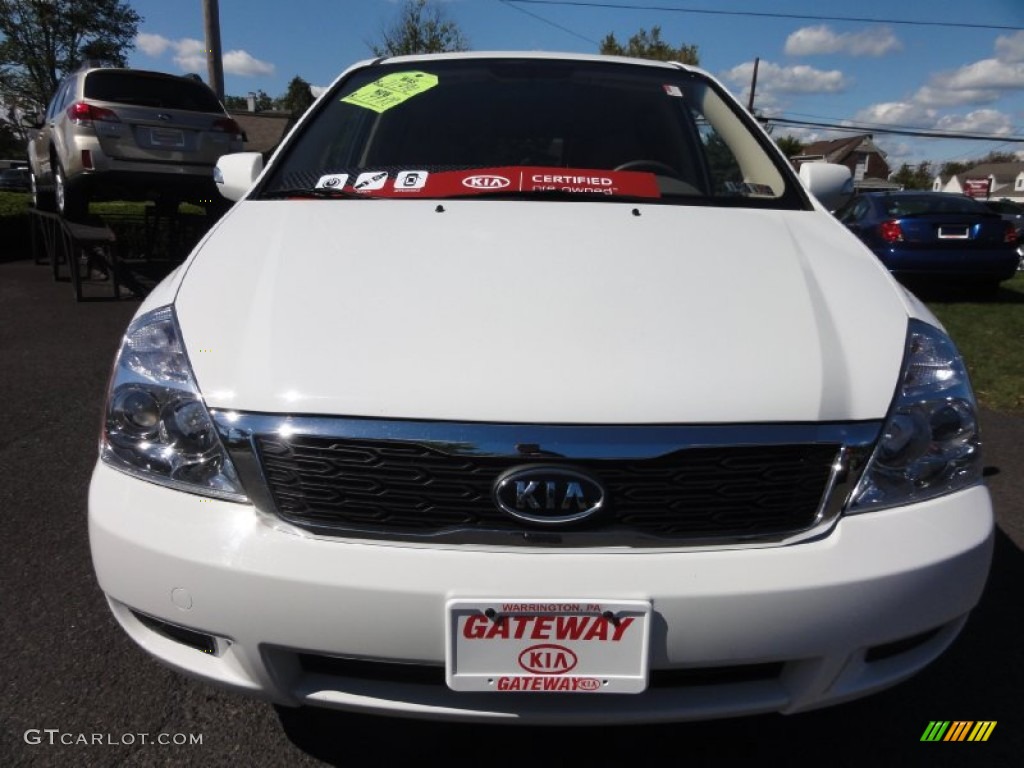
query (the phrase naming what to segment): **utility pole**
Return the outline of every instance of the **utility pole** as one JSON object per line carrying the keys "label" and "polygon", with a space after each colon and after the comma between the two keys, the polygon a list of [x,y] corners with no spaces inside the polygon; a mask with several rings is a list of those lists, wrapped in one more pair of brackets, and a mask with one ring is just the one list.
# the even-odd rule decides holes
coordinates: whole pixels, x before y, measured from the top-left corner
{"label": "utility pole", "polygon": [[754,112],[754,103],[758,72],[759,64],[759,57],[755,57],[752,80],[748,102],[748,110],[753,116]]}
{"label": "utility pole", "polygon": [[224,98],[224,84],[219,17],[219,0],[203,0],[203,6],[208,74],[209,84],[219,100],[223,102]]}

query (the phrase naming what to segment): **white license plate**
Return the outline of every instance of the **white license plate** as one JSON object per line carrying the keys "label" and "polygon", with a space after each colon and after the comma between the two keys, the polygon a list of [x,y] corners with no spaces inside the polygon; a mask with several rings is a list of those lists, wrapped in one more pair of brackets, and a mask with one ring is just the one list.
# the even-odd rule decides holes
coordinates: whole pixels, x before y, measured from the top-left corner
{"label": "white license plate", "polygon": [[955,226],[953,227],[940,227],[938,231],[938,237],[941,239],[969,239],[969,231],[967,226]]}
{"label": "white license plate", "polygon": [[457,691],[557,693],[640,693],[647,688],[649,635],[651,604],[645,601],[493,599],[489,600],[454,600],[447,602],[446,670],[448,687]]}
{"label": "white license plate", "polygon": [[184,147],[185,143],[183,131],[176,129],[150,128],[150,137],[151,143],[155,146],[175,148],[179,148]]}

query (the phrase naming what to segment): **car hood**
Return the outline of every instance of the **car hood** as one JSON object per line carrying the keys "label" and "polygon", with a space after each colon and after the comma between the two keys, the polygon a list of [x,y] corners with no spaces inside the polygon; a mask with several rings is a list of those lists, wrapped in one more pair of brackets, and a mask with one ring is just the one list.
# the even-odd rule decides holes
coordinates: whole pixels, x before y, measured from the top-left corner
{"label": "car hood", "polygon": [[210,407],[262,412],[520,423],[665,423],[788,422],[883,418],[898,382],[908,313],[906,300],[878,262],[831,217],[819,211],[782,211],[590,202],[478,200],[242,201],[211,232],[180,276],[175,308],[198,383]]}

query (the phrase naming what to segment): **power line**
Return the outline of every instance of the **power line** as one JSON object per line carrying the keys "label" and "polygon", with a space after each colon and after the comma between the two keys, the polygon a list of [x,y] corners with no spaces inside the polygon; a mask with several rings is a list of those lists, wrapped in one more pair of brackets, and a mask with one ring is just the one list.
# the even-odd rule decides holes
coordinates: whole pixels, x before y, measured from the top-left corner
{"label": "power line", "polygon": [[513,9],[569,34],[580,39],[599,47],[600,43],[579,33],[530,11],[518,7],[508,0],[498,0],[503,4]]}
{"label": "power line", "polygon": [[811,121],[805,121],[774,117],[762,117],[761,122],[800,127],[813,127],[839,131],[865,133],[864,132],[900,135],[922,138],[938,138],[971,141],[991,141],[1007,143],[1024,143],[1024,136],[1015,136],[984,134],[962,133],[947,131],[878,126],[852,125],[845,125]]}
{"label": "power line", "polygon": [[734,16],[821,21],[835,21],[901,25],[1018,31],[1024,28],[1019,26],[954,22],[920,21],[901,19],[884,19],[869,17],[814,15],[772,12],[742,11],[700,9],[674,6],[652,5],[634,5],[621,3],[587,2],[576,0],[503,0],[508,3],[561,6],[627,10],[642,10],[707,15]]}

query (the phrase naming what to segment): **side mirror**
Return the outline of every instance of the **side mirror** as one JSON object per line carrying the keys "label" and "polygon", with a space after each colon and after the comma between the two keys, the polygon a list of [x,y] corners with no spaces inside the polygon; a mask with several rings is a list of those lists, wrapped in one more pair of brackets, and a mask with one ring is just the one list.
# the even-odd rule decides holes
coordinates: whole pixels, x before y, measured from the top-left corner
{"label": "side mirror", "polygon": [[263,158],[260,152],[243,152],[220,156],[213,171],[214,180],[221,195],[229,200],[237,201],[244,197],[263,170]]}
{"label": "side mirror", "polygon": [[851,171],[846,167],[838,164],[811,162],[800,165],[799,174],[801,180],[810,192],[830,211],[836,210],[852,196],[854,190]]}

